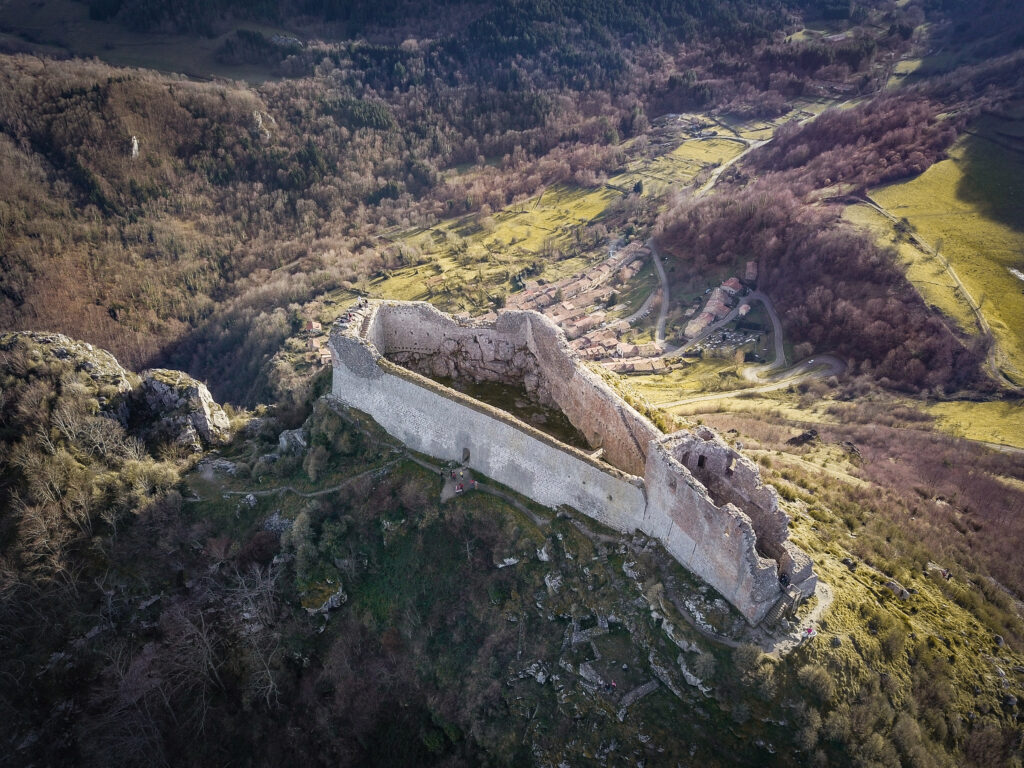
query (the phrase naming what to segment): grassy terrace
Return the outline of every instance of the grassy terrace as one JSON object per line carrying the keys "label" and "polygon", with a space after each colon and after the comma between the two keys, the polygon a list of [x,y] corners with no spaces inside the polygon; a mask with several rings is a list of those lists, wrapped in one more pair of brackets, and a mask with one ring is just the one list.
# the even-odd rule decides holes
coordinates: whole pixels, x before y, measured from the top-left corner
{"label": "grassy terrace", "polygon": [[958,401],[933,404],[927,411],[936,418],[939,427],[945,431],[970,439],[1017,448],[1024,449],[1024,402],[977,402]]}
{"label": "grassy terrace", "polygon": [[631,189],[639,181],[643,183],[644,195],[648,197],[662,195],[674,186],[679,187],[691,184],[704,169],[716,167],[738,156],[746,148],[742,142],[723,137],[697,140],[688,140],[668,152],[635,164],[627,171],[609,179],[609,183],[624,189]]}
{"label": "grassy terrace", "polygon": [[743,387],[744,383],[737,373],[737,364],[731,360],[723,359],[698,359],[691,362],[683,362],[676,368],[666,373],[632,377],[629,384],[656,407],[666,403],[693,395],[738,389]]}
{"label": "grassy terrace", "polygon": [[912,242],[906,240],[898,234],[892,221],[876,210],[864,205],[855,205],[845,208],[843,215],[845,219],[855,225],[869,229],[875,233],[880,243],[895,247],[906,270],[907,278],[929,305],[936,308],[952,320],[962,332],[972,334],[977,333],[975,317],[970,304],[959,289],[942,259],[923,251]]}

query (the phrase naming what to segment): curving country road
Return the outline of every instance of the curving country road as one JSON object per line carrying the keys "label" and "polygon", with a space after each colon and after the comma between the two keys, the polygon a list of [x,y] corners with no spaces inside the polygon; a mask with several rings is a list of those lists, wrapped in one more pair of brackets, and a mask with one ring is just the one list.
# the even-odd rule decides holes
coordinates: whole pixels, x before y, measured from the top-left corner
{"label": "curving country road", "polygon": [[653,263],[661,285],[661,301],[655,335],[655,342],[660,345],[664,343],[668,309],[670,302],[670,288],[662,262],[662,257],[655,245],[654,239],[650,238],[646,244],[650,250]]}
{"label": "curving country road", "polygon": [[735,140],[747,144],[747,148],[739,154],[723,163],[716,168],[706,182],[698,189],[694,193],[693,197],[701,197],[708,193],[715,185],[723,173],[731,166],[739,161],[751,152],[771,141],[771,139],[763,140],[750,140],[739,137],[721,137],[717,136],[712,138],[717,138]]}
{"label": "curving country road", "polygon": [[768,296],[758,290],[750,293],[746,298],[750,301],[759,301],[764,307],[773,325],[774,357],[771,363],[767,363],[761,366],[744,368],[741,372],[744,378],[750,381],[755,381],[761,379],[763,374],[785,367],[787,361],[785,353],[782,324],[774,305]]}
{"label": "curving country road", "polygon": [[622,320],[631,325],[637,321],[645,317],[649,314],[651,305],[657,297],[658,293],[658,288],[652,290],[638,310]]}
{"label": "curving country road", "polygon": [[[739,374],[748,382],[766,381],[762,385],[753,387],[699,395],[665,403],[655,403],[659,408],[670,408],[697,402],[736,397],[744,394],[777,391],[811,378],[825,378],[842,373],[847,368],[843,361],[832,355],[817,355],[786,369],[787,361],[785,353],[782,324],[777,312],[769,297],[760,291],[754,291],[746,296],[747,301],[759,301],[764,306],[773,326],[774,358],[770,363],[740,368]],[[666,351],[662,356],[678,355],[702,341],[735,318],[738,309],[732,311],[689,342],[673,350]],[[781,370],[779,374],[766,380],[766,375]]]}
{"label": "curving country road", "polygon": [[753,393],[762,393],[782,390],[806,380],[816,378],[825,378],[842,373],[846,368],[845,363],[832,355],[820,355],[802,362],[784,372],[777,378],[764,385],[700,395],[662,403],[651,403],[660,408],[672,408],[698,402],[731,398]]}

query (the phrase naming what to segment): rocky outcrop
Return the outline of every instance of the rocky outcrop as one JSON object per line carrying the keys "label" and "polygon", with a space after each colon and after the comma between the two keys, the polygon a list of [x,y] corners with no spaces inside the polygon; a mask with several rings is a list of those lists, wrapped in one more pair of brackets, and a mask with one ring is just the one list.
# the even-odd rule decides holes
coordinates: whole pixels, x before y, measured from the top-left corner
{"label": "rocky outcrop", "polygon": [[30,363],[63,362],[72,365],[77,373],[83,374],[82,378],[91,383],[94,392],[103,406],[134,389],[140,380],[136,374],[123,368],[114,356],[107,351],[57,333],[25,331],[0,334],[0,350],[7,351],[17,346],[24,350]]}
{"label": "rocky outcrop", "polygon": [[220,405],[216,403],[205,385],[183,372],[164,369],[153,369],[140,375],[124,368],[110,352],[58,333],[36,332],[0,333],[0,352],[20,351],[27,366],[62,365],[74,368],[78,385],[84,385],[95,399],[98,410],[117,418],[130,432],[152,443],[173,442],[194,451],[225,443],[229,436],[229,419]]}
{"label": "rocky outcrop", "polygon": [[132,394],[131,419],[149,441],[178,443],[196,452],[205,446],[221,445],[229,439],[230,425],[227,414],[213,399],[207,387],[201,382],[182,372],[165,369],[153,369],[143,373],[141,384]]}

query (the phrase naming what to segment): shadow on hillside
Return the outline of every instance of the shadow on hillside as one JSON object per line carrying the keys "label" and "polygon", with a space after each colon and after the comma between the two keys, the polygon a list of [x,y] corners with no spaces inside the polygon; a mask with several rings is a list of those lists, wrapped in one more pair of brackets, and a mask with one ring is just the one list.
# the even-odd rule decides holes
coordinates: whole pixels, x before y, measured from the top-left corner
{"label": "shadow on hillside", "polygon": [[[961,165],[963,175],[957,186],[956,193],[959,199],[978,208],[981,214],[1010,227],[1019,232],[1024,232],[1024,138],[987,126],[976,134],[966,137]],[[1018,129],[1018,123],[1008,123]]]}

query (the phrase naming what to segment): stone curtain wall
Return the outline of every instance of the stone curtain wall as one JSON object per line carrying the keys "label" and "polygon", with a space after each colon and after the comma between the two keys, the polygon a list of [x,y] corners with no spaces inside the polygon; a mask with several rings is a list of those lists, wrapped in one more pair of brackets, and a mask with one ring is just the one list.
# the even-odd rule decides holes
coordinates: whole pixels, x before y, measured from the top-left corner
{"label": "stone curtain wall", "polygon": [[772,488],[763,484],[756,466],[748,459],[721,442],[712,430],[700,426],[692,433],[682,433],[665,442],[665,448],[705,486],[711,498],[719,505],[730,503],[744,510],[750,519],[758,538],[758,550],[767,557],[778,558],[781,553],[781,544],[788,536],[788,516],[779,508],[777,492]]}
{"label": "stone curtain wall", "polygon": [[330,343],[335,355],[333,394],[347,404],[371,415],[385,430],[412,449],[440,459],[462,463],[547,507],[570,506],[618,531],[633,531],[633,521],[642,517],[645,501],[642,480],[608,467],[528,426],[514,417],[380,358],[369,345],[335,336]]}
{"label": "stone curtain wall", "polygon": [[554,402],[595,448],[603,448],[608,462],[632,474],[642,474],[646,465],[648,443],[661,437],[660,431],[648,420],[625,402],[597,375],[579,362],[565,340],[564,333],[545,317],[532,312],[518,314],[536,316],[528,318],[531,332],[531,349],[539,360],[547,391]]}
{"label": "stone curtain wall", "polygon": [[560,409],[594,448],[603,448],[608,463],[635,476],[644,472],[647,443],[661,436],[656,427],[619,397],[598,376],[577,361],[561,330],[544,316],[532,311],[509,311],[501,313],[493,325],[460,324],[427,303],[413,302],[378,304],[368,334],[384,357],[425,375],[520,385],[543,404]]}
{"label": "stone curtain wall", "polygon": [[[624,534],[638,530],[658,539],[677,560],[724,595],[752,624],[761,620],[782,595],[778,576],[784,573],[805,597],[812,594],[817,580],[808,557],[788,540],[788,517],[779,507],[776,491],[762,483],[756,466],[706,428],[664,436],[576,359],[559,329],[535,312],[503,312],[493,324],[460,323],[423,303],[373,302],[349,324],[332,332],[330,345],[334,359],[333,396],[373,417],[384,429],[414,450],[445,460],[461,462],[548,507],[567,505]],[[434,375],[525,385],[540,401],[557,406],[622,472],[525,424],[509,414],[435,382],[397,362]]]}
{"label": "stone curtain wall", "polygon": [[777,562],[759,555],[756,550],[756,535],[749,518],[731,503],[718,508],[701,484],[675,459],[664,443],[657,443],[649,455],[646,482],[649,497],[643,523],[644,530],[657,537],[677,560],[716,589],[753,623],[759,621],[781,596]]}

